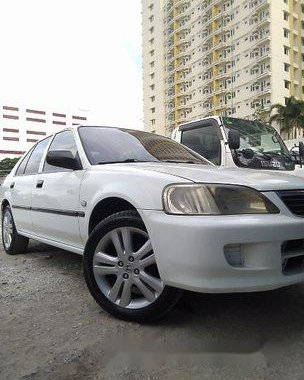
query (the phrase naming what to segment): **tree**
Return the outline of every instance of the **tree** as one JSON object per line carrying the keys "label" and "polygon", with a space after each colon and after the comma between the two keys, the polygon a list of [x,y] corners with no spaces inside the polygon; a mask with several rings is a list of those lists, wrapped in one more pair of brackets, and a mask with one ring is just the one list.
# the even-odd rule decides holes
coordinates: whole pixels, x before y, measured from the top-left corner
{"label": "tree", "polygon": [[14,159],[8,158],[6,158],[0,161],[0,177],[3,176],[7,175],[13,168],[19,159],[20,158],[12,158]]}
{"label": "tree", "polygon": [[304,101],[298,100],[292,96],[292,97],[288,98],[285,105],[280,104],[276,104],[272,105],[270,111],[276,110],[275,114],[271,116],[269,121],[271,125],[275,121],[279,122],[280,127],[280,131],[289,134],[296,127],[295,134],[295,138],[297,137],[296,134],[297,130],[299,127],[304,129]]}

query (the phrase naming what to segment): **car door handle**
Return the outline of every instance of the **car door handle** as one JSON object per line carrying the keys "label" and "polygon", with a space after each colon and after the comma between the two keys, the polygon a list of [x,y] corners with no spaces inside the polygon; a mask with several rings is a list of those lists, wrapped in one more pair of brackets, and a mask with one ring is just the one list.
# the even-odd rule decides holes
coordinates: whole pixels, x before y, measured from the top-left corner
{"label": "car door handle", "polygon": [[36,188],[42,188],[44,181],[45,180],[38,180],[36,184]]}
{"label": "car door handle", "polygon": [[11,182],[10,187],[10,189],[13,189],[15,185],[15,182]]}

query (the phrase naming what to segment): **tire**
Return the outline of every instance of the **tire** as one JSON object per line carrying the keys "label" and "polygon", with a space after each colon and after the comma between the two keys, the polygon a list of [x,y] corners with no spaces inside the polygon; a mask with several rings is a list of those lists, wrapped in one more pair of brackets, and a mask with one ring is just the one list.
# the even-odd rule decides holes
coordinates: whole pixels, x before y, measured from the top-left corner
{"label": "tire", "polygon": [[15,225],[13,217],[11,210],[9,206],[5,206],[3,211],[2,220],[2,242],[4,249],[7,254],[13,255],[27,252],[26,251],[28,246],[29,239],[18,234]]}
{"label": "tire", "polygon": [[182,290],[170,287],[164,285],[159,275],[148,233],[142,220],[136,211],[124,211],[115,214],[105,219],[96,226],[90,235],[84,251],[84,274],[87,285],[91,294],[97,303],[106,311],[120,319],[139,322],[150,322],[161,318],[177,303],[182,294]]}

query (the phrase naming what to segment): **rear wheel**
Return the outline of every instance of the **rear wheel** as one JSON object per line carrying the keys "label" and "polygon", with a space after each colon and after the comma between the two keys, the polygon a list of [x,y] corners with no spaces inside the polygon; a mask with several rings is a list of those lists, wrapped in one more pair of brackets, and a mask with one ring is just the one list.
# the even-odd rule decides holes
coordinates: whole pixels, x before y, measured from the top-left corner
{"label": "rear wheel", "polygon": [[7,254],[13,255],[25,252],[28,245],[29,239],[18,234],[16,229],[11,210],[9,206],[5,206],[3,213],[2,222],[2,241],[4,249]]}
{"label": "rear wheel", "polygon": [[154,320],[160,318],[173,307],[178,300],[182,292],[177,289],[165,286],[159,274],[150,239],[143,222],[135,211],[123,211],[109,217],[97,225],[90,236],[86,245],[84,256],[84,273],[89,290],[98,304],[107,311],[120,318],[142,322]]}

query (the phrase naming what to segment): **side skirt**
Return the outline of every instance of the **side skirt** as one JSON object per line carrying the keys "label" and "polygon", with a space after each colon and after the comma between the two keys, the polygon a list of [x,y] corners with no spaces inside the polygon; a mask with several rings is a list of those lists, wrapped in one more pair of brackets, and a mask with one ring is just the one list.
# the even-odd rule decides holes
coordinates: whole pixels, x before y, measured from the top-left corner
{"label": "side skirt", "polygon": [[35,235],[19,230],[18,229],[18,234],[43,243],[59,248],[65,250],[73,252],[80,255],[83,255],[84,248],[83,247],[79,247],[71,246],[54,240],[38,237],[40,236]]}

